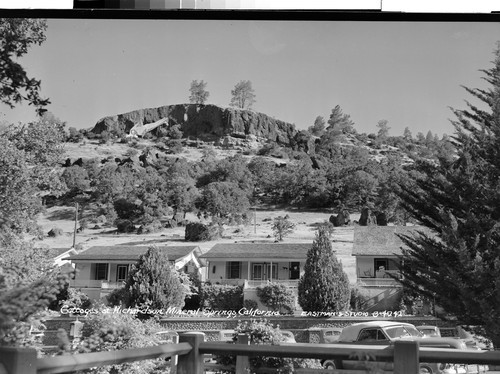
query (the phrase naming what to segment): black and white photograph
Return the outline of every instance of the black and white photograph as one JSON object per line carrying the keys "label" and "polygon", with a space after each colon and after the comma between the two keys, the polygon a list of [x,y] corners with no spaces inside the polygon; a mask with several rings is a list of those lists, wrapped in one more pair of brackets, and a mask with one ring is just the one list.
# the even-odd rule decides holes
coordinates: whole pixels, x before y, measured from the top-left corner
{"label": "black and white photograph", "polygon": [[500,16],[463,14],[379,14],[367,12],[219,11],[80,11],[0,11],[0,374],[73,373],[83,374],[328,373],[460,374],[500,373],[500,64]]}

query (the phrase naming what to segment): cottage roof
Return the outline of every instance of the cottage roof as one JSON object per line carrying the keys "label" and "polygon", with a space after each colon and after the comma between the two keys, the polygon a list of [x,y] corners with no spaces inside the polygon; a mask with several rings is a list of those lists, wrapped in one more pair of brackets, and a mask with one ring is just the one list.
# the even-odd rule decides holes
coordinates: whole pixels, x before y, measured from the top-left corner
{"label": "cottage roof", "polygon": [[207,252],[199,257],[201,258],[210,259],[239,258],[243,259],[250,258],[289,259],[306,259],[308,250],[312,247],[312,243],[222,243],[215,245]]}
{"label": "cottage roof", "polygon": [[402,251],[401,248],[405,246],[398,235],[406,235],[411,236],[423,231],[428,234],[430,232],[429,229],[422,226],[354,226],[354,239],[352,255],[357,256],[367,256],[382,255],[387,256],[402,255]]}
{"label": "cottage roof", "polygon": [[[84,260],[97,260],[101,261],[108,260],[133,261],[139,260],[139,257],[147,252],[149,246],[127,246],[122,245],[118,246],[97,246],[91,247],[81,253],[65,258],[73,261]],[[160,250],[165,251],[168,255],[169,260],[175,261],[195,251],[195,253],[199,253],[199,246],[159,246]]]}

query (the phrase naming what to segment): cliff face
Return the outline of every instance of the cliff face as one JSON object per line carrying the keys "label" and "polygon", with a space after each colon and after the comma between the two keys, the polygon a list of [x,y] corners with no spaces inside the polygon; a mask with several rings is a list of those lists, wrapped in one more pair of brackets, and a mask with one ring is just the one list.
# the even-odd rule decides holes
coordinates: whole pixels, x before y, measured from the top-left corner
{"label": "cliff face", "polygon": [[135,124],[140,123],[144,125],[158,121],[164,118],[168,118],[167,125],[179,124],[185,137],[193,136],[203,140],[212,140],[226,136],[243,137],[250,135],[274,141],[284,145],[292,145],[298,133],[294,125],[270,117],[262,113],[231,108],[224,108],[212,105],[179,104],[154,108],[142,109],[103,118],[97,122],[92,131],[97,134],[109,129],[123,127],[127,134]]}

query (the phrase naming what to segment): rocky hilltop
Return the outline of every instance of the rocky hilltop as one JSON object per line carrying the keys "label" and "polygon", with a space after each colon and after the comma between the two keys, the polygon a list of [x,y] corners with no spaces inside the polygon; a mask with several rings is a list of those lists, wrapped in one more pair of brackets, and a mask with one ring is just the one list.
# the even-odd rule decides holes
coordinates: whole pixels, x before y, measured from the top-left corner
{"label": "rocky hilltop", "polygon": [[113,128],[124,128],[126,133],[129,133],[133,126],[138,124],[147,125],[167,118],[163,126],[168,126],[180,124],[184,137],[195,137],[201,140],[214,140],[229,136],[239,138],[244,138],[254,136],[258,139],[271,140],[283,145],[295,145],[298,141],[302,142],[300,134],[292,124],[272,118],[265,114],[252,111],[230,108],[225,108],[213,105],[179,104],[136,110],[130,112],[106,117],[99,120],[91,131],[97,134]]}

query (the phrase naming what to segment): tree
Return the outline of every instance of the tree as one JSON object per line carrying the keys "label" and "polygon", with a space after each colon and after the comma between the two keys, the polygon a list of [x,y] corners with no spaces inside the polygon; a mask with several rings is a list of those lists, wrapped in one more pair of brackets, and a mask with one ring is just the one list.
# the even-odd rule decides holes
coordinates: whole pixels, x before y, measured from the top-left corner
{"label": "tree", "polygon": [[349,281],[347,275],[343,270],[342,265],[337,259],[333,252],[331,243],[328,232],[324,227],[319,227],[314,241],[312,247],[308,252],[304,272],[299,281],[298,290],[298,300],[300,305],[304,311],[327,311],[334,312],[344,310],[349,305],[350,295]]}
{"label": "tree", "polygon": [[377,126],[379,129],[377,135],[378,139],[382,140],[386,140],[389,134],[390,127],[388,125],[388,121],[384,119],[378,121]]}
{"label": "tree", "polygon": [[340,134],[346,134],[354,132],[354,123],[348,114],[344,114],[340,106],[336,105],[332,110],[332,112],[329,117],[327,131],[334,131]]}
{"label": "tree", "polygon": [[175,269],[170,263],[166,252],[159,249],[159,248],[152,245],[144,255],[141,255],[137,264],[133,266],[125,285],[126,297],[124,301],[126,306],[143,308],[148,307],[152,310],[173,307],[182,308],[184,305],[184,300],[187,293],[186,288],[187,285],[182,283],[179,273]]}
{"label": "tree", "polygon": [[200,209],[209,213],[213,216],[223,218],[235,214],[247,211],[250,205],[246,192],[239,187],[235,182],[212,182],[203,188],[201,197],[199,201],[198,206]]}
{"label": "tree", "polygon": [[325,129],[325,121],[323,117],[321,116],[317,116],[314,122],[314,125],[309,127],[308,129],[309,133],[316,136],[320,136],[324,133]]}
{"label": "tree", "polygon": [[457,317],[460,323],[482,327],[484,336],[490,338],[495,346],[500,346],[500,290],[500,222],[500,46],[495,52],[493,67],[483,71],[484,78],[489,85],[488,89],[464,89],[482,103],[482,107],[467,103],[468,107],[464,110],[452,109],[457,119],[452,122],[456,130],[453,137],[456,153],[453,159],[441,159],[437,162],[420,162],[417,169],[420,174],[412,188],[402,188],[401,197],[406,207],[415,219],[432,231],[422,232],[415,236],[402,237],[408,248],[404,253],[401,271],[404,277],[403,284],[409,290],[433,300],[447,312]]}
{"label": "tree", "polygon": [[247,80],[245,81],[240,81],[231,92],[232,97],[231,99],[230,106],[242,109],[250,109],[255,102],[255,96],[251,81]]}
{"label": "tree", "polygon": [[194,80],[191,82],[190,91],[190,95],[189,97],[190,103],[195,104],[202,105],[205,103],[209,96],[209,92],[205,90],[207,83],[202,80],[200,81]]}
{"label": "tree", "polygon": [[405,127],[403,135],[403,138],[408,141],[411,141],[413,138],[411,130],[407,127]]}
{"label": "tree", "polygon": [[294,232],[295,224],[292,222],[286,217],[283,217],[279,216],[274,219],[273,223],[272,228],[275,238],[279,241],[283,241],[284,237]]}
{"label": "tree", "polygon": [[257,290],[257,295],[263,304],[271,310],[289,314],[293,312],[295,305],[295,301],[294,292],[285,285],[280,283],[268,283],[267,285],[258,287]]}
{"label": "tree", "polygon": [[34,44],[41,45],[45,40],[45,33],[47,26],[46,20],[40,19],[13,18],[0,18],[0,101],[12,108],[17,104],[23,101],[27,101],[31,105],[36,107],[39,114],[46,111],[42,108],[51,102],[47,99],[42,99],[39,94],[41,81],[29,77],[23,67],[15,60],[20,58],[27,53],[30,46]]}

